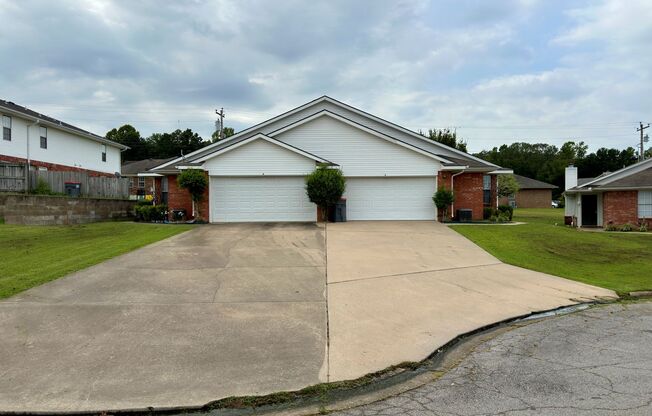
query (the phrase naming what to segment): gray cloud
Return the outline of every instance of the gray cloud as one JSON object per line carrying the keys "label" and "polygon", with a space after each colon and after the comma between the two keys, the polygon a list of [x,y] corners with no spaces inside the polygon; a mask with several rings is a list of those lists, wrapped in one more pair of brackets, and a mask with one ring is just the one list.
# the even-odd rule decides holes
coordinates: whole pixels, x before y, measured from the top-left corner
{"label": "gray cloud", "polygon": [[124,122],[131,122],[145,134],[188,126],[208,138],[213,124],[213,108],[225,106],[228,124],[240,129],[326,93],[414,129],[457,126],[474,151],[508,141],[532,138],[560,143],[565,137],[591,137],[590,145],[630,145],[628,124],[607,124],[599,136],[585,127],[562,129],[558,126],[652,119],[650,71],[652,67],[652,30],[649,25],[631,25],[632,18],[651,19],[652,7],[645,0],[623,3],[609,0],[598,3],[529,0],[432,2],[423,0],[383,1],[242,1],[144,2],[91,0],[86,2],[62,1],[55,7],[44,1],[15,2],[0,0],[0,95],[101,133]]}

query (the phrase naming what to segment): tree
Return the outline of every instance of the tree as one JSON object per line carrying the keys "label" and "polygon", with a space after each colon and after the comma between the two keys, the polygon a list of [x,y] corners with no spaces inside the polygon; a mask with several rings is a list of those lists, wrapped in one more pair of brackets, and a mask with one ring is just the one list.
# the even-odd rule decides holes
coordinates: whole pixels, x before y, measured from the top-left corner
{"label": "tree", "polygon": [[177,177],[177,182],[179,187],[186,190],[190,193],[193,204],[193,217],[200,219],[199,204],[203,199],[205,191],[208,185],[208,182],[204,171],[199,169],[185,169]]}
{"label": "tree", "polygon": [[[235,134],[234,128],[230,127],[224,127],[223,132],[224,138],[227,138]],[[219,135],[219,130],[216,130],[212,135],[212,142],[214,143],[220,140]]]}
{"label": "tree", "polygon": [[190,129],[182,130],[178,129],[170,133],[154,133],[147,139],[150,145],[150,157],[157,158],[165,158],[181,156],[202,148],[211,143],[204,140]]}
{"label": "tree", "polygon": [[454,194],[451,190],[441,187],[433,196],[433,201],[435,205],[439,211],[443,210],[442,222],[444,222],[448,216],[448,207],[453,204],[455,199]]}
{"label": "tree", "polygon": [[149,143],[140,135],[139,131],[129,124],[126,124],[116,129],[115,128],[106,133],[105,137],[109,140],[128,146],[130,148],[122,153],[122,157],[124,161],[132,161],[145,159],[149,157]]}
{"label": "tree", "polygon": [[513,175],[498,175],[497,184],[497,196],[500,198],[504,197],[508,197],[515,194],[519,191],[519,185]]}
{"label": "tree", "polygon": [[321,164],[310,174],[305,178],[306,188],[306,192],[309,200],[320,207],[322,215],[322,220],[326,221],[327,215],[328,207],[333,205],[341,199],[346,187],[346,181],[340,169],[331,168],[325,164]]}
{"label": "tree", "polygon": [[467,152],[467,143],[460,139],[458,142],[456,131],[448,129],[429,129],[427,135],[423,134],[421,131],[420,134],[434,141],[436,141],[450,147],[455,148],[464,152]]}

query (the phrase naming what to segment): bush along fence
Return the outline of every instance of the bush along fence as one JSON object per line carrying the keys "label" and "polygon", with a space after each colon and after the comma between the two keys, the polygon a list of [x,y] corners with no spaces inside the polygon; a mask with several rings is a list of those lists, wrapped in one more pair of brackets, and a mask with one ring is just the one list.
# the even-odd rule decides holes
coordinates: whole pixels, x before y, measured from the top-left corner
{"label": "bush along fence", "polygon": [[[65,171],[29,171],[29,189],[31,193],[46,195],[65,195],[77,197],[129,199],[129,180],[125,178],[92,176],[85,172]],[[0,192],[25,192],[26,177],[24,165],[18,165],[0,164]]]}

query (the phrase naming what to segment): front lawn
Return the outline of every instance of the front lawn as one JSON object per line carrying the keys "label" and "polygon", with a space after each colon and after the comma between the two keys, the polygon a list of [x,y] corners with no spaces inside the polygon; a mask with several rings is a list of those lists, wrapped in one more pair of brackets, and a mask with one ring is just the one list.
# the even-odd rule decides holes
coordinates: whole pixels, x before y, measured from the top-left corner
{"label": "front lawn", "polygon": [[192,226],[186,225],[171,225],[122,222],[103,222],[90,224],[70,226],[24,226],[0,224],[0,299],[8,297],[25,290],[146,245],[189,230]]}
{"label": "front lawn", "polygon": [[515,209],[514,220],[528,223],[523,225],[494,225],[450,226],[455,230],[473,241],[501,260],[507,263],[611,289],[621,294],[632,291],[652,289],[652,234],[645,235],[616,232],[591,232],[572,229],[563,225],[563,209]]}

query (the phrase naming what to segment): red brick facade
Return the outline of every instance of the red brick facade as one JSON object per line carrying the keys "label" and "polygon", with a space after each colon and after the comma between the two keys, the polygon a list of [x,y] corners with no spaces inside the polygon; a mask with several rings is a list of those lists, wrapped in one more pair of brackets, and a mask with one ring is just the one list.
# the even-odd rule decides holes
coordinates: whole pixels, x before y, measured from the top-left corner
{"label": "red brick facade", "polygon": [[[472,220],[483,220],[484,202],[483,177],[485,173],[465,173],[452,177],[453,173],[449,172],[440,172],[438,178],[438,186],[450,190],[451,186],[451,178],[453,182],[453,191],[455,196],[455,200],[452,211],[449,207],[449,216],[453,218],[457,209],[472,209]],[[495,175],[491,175],[491,201],[490,206],[495,206],[496,196],[496,188],[497,184]]]}
{"label": "red brick facade", "polygon": [[[168,175],[168,206],[170,211],[180,209],[185,209],[187,214],[187,218],[192,218],[192,200],[188,191],[179,187],[177,181],[177,175]],[[205,221],[209,221],[209,187],[207,187],[204,193],[204,196],[198,207],[199,211],[199,218]],[[208,181],[208,175],[206,171],[205,174]]]}
{"label": "red brick facade", "polygon": [[[515,198],[517,208],[550,208],[552,200],[552,190],[548,189],[524,189],[517,192]],[[509,198],[505,197],[500,199],[499,203],[503,205],[509,205]]]}
{"label": "red brick facade", "polygon": [[642,221],[647,221],[648,227],[652,226],[652,219],[643,219],[639,220],[638,215],[638,191],[609,191],[603,193],[603,222],[604,226],[613,225],[619,226],[625,224],[635,225]]}
{"label": "red brick facade", "polygon": [[[45,168],[49,171],[65,171],[84,172],[91,176],[99,177],[101,176],[110,177],[114,177],[114,174],[110,173],[102,172],[75,167],[39,161],[37,160],[30,160],[30,166],[36,167],[36,168],[40,167]],[[0,162],[5,162],[19,164],[23,164],[27,163],[27,160],[23,158],[19,158],[11,156],[0,155]]]}

